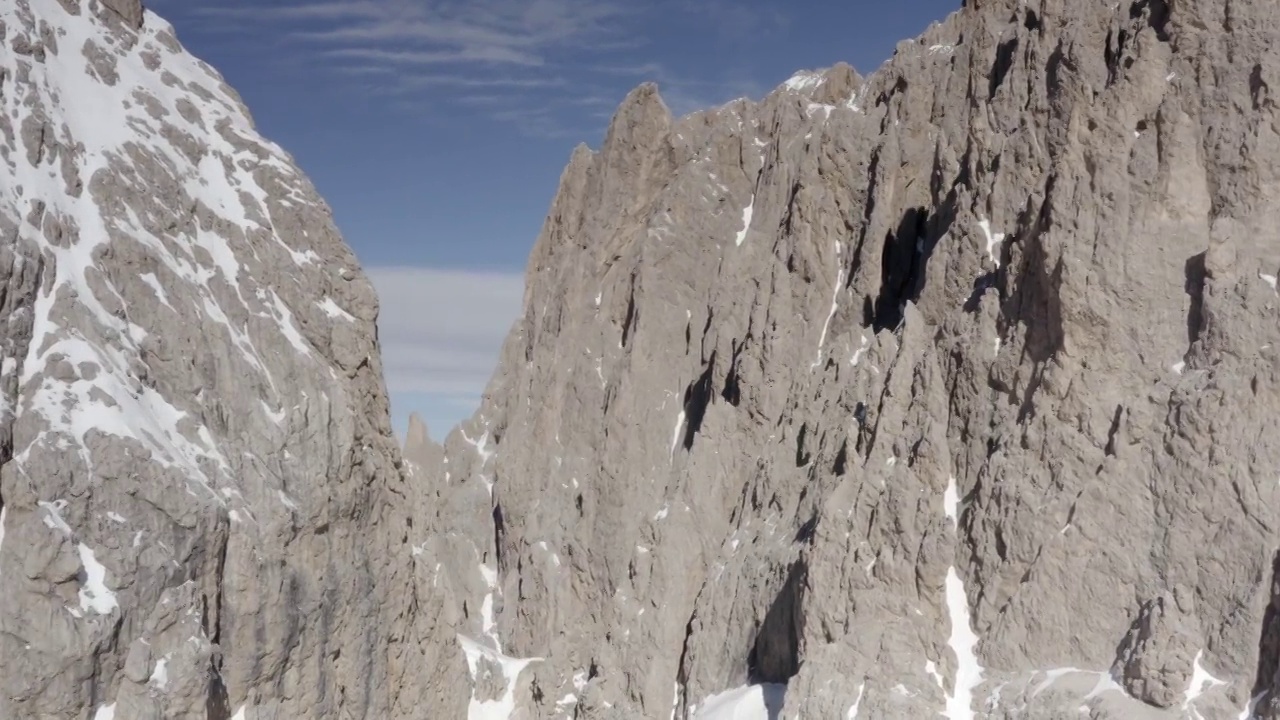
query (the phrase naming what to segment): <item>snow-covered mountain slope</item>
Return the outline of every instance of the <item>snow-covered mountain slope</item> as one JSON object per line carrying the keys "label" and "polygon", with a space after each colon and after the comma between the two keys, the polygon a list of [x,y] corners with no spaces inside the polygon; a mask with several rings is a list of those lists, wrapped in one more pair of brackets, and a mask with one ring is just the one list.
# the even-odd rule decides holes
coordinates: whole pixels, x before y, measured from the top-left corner
{"label": "snow-covered mountain slope", "polygon": [[407,672],[422,675],[411,553],[403,542],[409,518],[376,347],[374,291],[334,228],[329,211],[284,151],[259,136],[238,97],[211,68],[182,49],[169,25],[133,0],[14,0],[0,4],[0,544],[0,718],[149,718],[420,717]]}
{"label": "snow-covered mountain slope", "polygon": [[651,85],[635,90],[619,110],[601,149],[575,151],[529,262],[526,303],[478,415],[436,448],[419,435],[405,452],[433,497],[410,536],[434,586],[453,597],[457,638],[431,651],[438,662],[461,665],[465,647],[502,660],[465,666],[472,677],[432,710],[440,717],[465,717],[476,702],[500,699],[535,718],[1157,718],[1280,718],[1280,483],[1280,329],[1275,279],[1280,263],[1279,15],[1273,1],[971,0],[866,79],[846,67],[800,74],[768,96],[675,120]]}

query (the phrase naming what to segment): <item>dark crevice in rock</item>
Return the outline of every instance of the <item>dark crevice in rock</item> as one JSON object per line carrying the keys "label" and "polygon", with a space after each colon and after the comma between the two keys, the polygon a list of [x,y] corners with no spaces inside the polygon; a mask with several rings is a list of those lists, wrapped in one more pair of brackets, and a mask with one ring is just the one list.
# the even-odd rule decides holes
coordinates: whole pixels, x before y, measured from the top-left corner
{"label": "dark crevice in rock", "polygon": [[686,388],[684,395],[685,431],[682,447],[687,451],[692,449],[695,437],[700,431],[705,414],[714,397],[714,388],[713,383],[716,354],[713,350],[700,377]]}
{"label": "dark crevice in rock", "polygon": [[989,81],[989,87],[988,100],[993,99],[1013,66],[1016,53],[1019,46],[1019,39],[1015,37],[998,45]]}
{"label": "dark crevice in rock", "polygon": [[1029,31],[1038,31],[1042,29],[1042,26],[1039,18],[1034,9],[1028,9],[1022,25]]}
{"label": "dark crevice in rock", "polygon": [[[1050,225],[1049,200],[1045,199],[1037,223],[1028,232],[1026,239],[1021,242],[1026,246],[1021,267],[1017,275],[1017,286],[1008,301],[1004,303],[1003,321],[1005,328],[1020,324],[1024,327],[1025,337],[1024,353],[1036,363],[1045,363],[1062,348],[1065,336],[1060,293],[1064,269],[1062,258],[1050,258],[1042,240],[1042,229]],[[1050,195],[1054,185],[1050,182]]]}
{"label": "dark crevice in rock", "polygon": [[892,88],[883,92],[877,97],[875,105],[879,107],[886,104],[895,96],[906,92],[909,86],[908,81],[903,77],[898,77],[895,82]]}
{"label": "dark crevice in rock", "polygon": [[842,442],[833,464],[832,472],[835,476],[840,477],[844,476],[847,470],[848,450],[848,440],[846,437]]}
{"label": "dark crevice in rock", "polygon": [[1258,111],[1274,108],[1275,104],[1269,97],[1269,86],[1262,75],[1262,65],[1256,63],[1252,69],[1250,75],[1250,91],[1253,110]]}
{"label": "dark crevice in rock", "polygon": [[1128,48],[1131,37],[1128,29],[1122,28],[1117,31],[1108,33],[1107,43],[1104,49],[1104,59],[1108,72],[1107,87],[1113,85],[1120,77],[1121,69],[1128,69],[1132,64],[1132,58],[1127,55]]}
{"label": "dark crevice in rock", "polygon": [[[864,325],[872,327],[874,331],[897,328],[902,321],[907,301],[918,302],[926,286],[928,264],[940,239],[947,235],[955,219],[958,196],[953,188],[946,197],[937,201],[933,213],[924,207],[911,208],[905,212],[899,223],[897,230],[886,237],[881,259],[881,284],[879,294],[870,308],[869,317],[864,317]],[[864,316],[869,313],[864,307]]]}
{"label": "dark crevice in rock", "polygon": [[631,337],[638,321],[638,312],[635,301],[636,289],[636,275],[631,275],[628,297],[628,304],[623,326],[622,333],[621,343],[624,348],[628,346]]}
{"label": "dark crevice in rock", "polygon": [[[795,538],[795,542],[800,543],[810,543],[814,539],[818,522],[818,518],[816,514],[804,523],[803,523],[797,531]],[[802,495],[801,500],[805,497]]]}
{"label": "dark crevice in rock", "polygon": [[800,665],[800,642],[802,624],[801,597],[808,569],[803,561],[797,560],[790,566],[787,578],[761,624],[748,659],[748,680],[753,683],[785,683],[798,672]]}
{"label": "dark crevice in rock", "polygon": [[[1271,571],[1271,597],[1264,614],[1259,643],[1258,665],[1250,697],[1261,699],[1266,698],[1270,700],[1268,704],[1273,706],[1280,690],[1280,550],[1273,555]],[[1265,717],[1276,717],[1277,707],[1267,707],[1272,713]],[[1263,709],[1260,702],[1259,709]]]}
{"label": "dark crevice in rock", "polygon": [[979,309],[982,296],[990,289],[997,286],[998,271],[992,271],[976,278],[973,283],[973,288],[963,307],[964,311],[968,313],[976,313]]}
{"label": "dark crevice in rock", "polygon": [[1205,324],[1204,305],[1204,293],[1207,272],[1205,262],[1207,253],[1201,253],[1188,259],[1185,264],[1185,282],[1184,289],[1190,299],[1190,303],[1187,317],[1187,336],[1189,345],[1194,344],[1199,340]]}
{"label": "dark crevice in rock", "polygon": [[1111,425],[1108,432],[1108,437],[1104,452],[1108,456],[1115,456],[1116,452],[1116,437],[1119,431],[1123,413],[1123,405],[1117,405],[1114,414]]}
{"label": "dark crevice in rock", "polygon": [[[687,684],[690,678],[689,655],[691,640],[694,634],[694,622],[697,616],[695,609],[690,615],[685,627],[677,673],[676,687],[679,695],[683,697],[686,691]],[[688,717],[684,704],[680,703],[675,714],[684,719]],[[700,590],[698,598],[702,596]]]}
{"label": "dark crevice in rock", "polygon": [[808,428],[806,423],[802,423],[797,435],[797,440],[795,458],[796,467],[803,467],[809,464],[812,458],[810,453],[806,451],[806,441]]}
{"label": "dark crevice in rock", "polygon": [[924,240],[927,234],[928,211],[924,208],[912,208],[905,213],[896,231],[886,235],[881,258],[881,288],[874,305],[872,326],[875,332],[896,328],[902,321],[906,301],[917,298],[924,281],[924,272],[932,246],[925,253]]}
{"label": "dark crevice in rock", "polygon": [[741,383],[738,369],[741,356],[751,339],[752,335],[748,334],[739,345],[735,340],[732,344],[732,356],[730,366],[724,382],[721,397],[733,407],[737,407],[741,400]]}
{"label": "dark crevice in rock", "polygon": [[1171,39],[1167,28],[1170,17],[1170,8],[1168,0],[1135,0],[1130,7],[1130,18],[1136,20],[1145,17],[1147,23],[1155,32],[1159,40],[1166,43]]}
{"label": "dark crevice in rock", "polygon": [[[211,644],[218,647],[222,641],[223,611],[223,594],[226,562],[229,543],[226,533],[219,533],[215,575],[216,581],[216,591],[211,601],[208,595],[202,595],[202,627]],[[221,652],[217,651],[210,656],[210,678],[206,706],[206,716],[208,720],[228,720],[231,716],[230,700],[222,675],[222,659]]]}
{"label": "dark crevice in rock", "polygon": [[[796,182],[792,186],[789,192],[785,214],[783,220],[783,237],[789,237],[792,233],[796,199],[801,187],[800,183]],[[789,258],[788,263],[789,271],[794,269],[789,266],[791,262]]]}
{"label": "dark crevice in rock", "polygon": [[495,565],[501,572],[503,557],[503,537],[505,534],[505,519],[501,504],[495,501],[492,511],[493,529],[493,537],[495,552]]}

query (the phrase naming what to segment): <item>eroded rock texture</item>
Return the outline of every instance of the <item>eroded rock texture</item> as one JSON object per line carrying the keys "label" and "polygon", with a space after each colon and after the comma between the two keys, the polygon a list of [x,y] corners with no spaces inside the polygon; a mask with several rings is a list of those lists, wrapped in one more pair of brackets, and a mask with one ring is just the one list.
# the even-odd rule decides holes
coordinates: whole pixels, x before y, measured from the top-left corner
{"label": "eroded rock texture", "polygon": [[132,0],[9,0],[0,11],[0,718],[122,718],[420,718],[429,668],[422,656],[436,618],[415,595],[406,482],[390,428],[374,327],[377,305],[373,290],[334,228],[329,211],[284,151],[259,137],[239,100],[214,71],[182,50],[169,26]]}
{"label": "eroded rock texture", "polygon": [[[478,416],[448,437],[441,461],[412,463],[423,492],[412,534],[421,577],[449,599],[446,619],[462,638],[431,650],[442,662],[469,663],[473,684],[443,688],[442,718],[512,706],[534,718],[696,718],[710,697],[743,685],[762,685],[783,717],[1280,718],[1273,562],[1280,542],[1277,272],[1280,267],[1280,138],[1272,89],[1280,63],[1280,22],[1270,1],[972,0],[865,79],[846,66],[799,75],[770,95],[673,120],[652,85],[625,99],[600,150],[574,152],[529,263],[526,302]],[[414,457],[439,453],[419,436]]]}

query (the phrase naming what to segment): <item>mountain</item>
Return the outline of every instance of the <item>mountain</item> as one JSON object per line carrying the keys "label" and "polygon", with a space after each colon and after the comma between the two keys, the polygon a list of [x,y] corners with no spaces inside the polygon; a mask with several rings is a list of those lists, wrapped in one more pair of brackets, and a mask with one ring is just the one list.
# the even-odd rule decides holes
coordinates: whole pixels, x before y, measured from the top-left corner
{"label": "mountain", "polygon": [[411,492],[391,430],[375,330],[377,303],[373,288],[338,235],[327,207],[287,154],[260,136],[237,95],[215,71],[182,49],[168,24],[133,0],[16,0],[0,5],[0,506],[0,718],[202,718],[217,719],[421,717],[425,655],[436,618],[418,594],[408,536],[415,519],[403,499]]}
{"label": "mountain", "polygon": [[598,151],[575,150],[529,262],[525,304],[479,412],[438,447],[418,432],[405,450],[422,499],[411,535],[417,560],[451,612],[457,635],[427,649],[437,665],[465,659],[472,682],[438,686],[429,717],[644,718],[1280,718],[1280,485],[1278,289],[1280,269],[1280,126],[1270,85],[1280,82],[1280,28],[1273,3],[1252,0],[1097,2],[970,0],[866,78],[846,66],[798,74],[768,96],[673,119],[651,84],[629,94]]}
{"label": "mountain", "polygon": [[1280,718],[1280,442],[1277,435],[1280,126],[1270,88],[1280,67],[1280,23],[1262,0],[1095,2],[971,0],[866,78],[846,66],[798,74],[768,96],[674,119],[651,84],[626,97],[600,150],[575,150],[530,260],[525,306],[478,414],[437,446],[415,421],[402,454],[392,438],[375,327],[378,300],[315,190],[284,151],[260,136],[237,95],[136,0],[13,0],[0,14],[0,718],[276,720],[286,718],[1077,718]]}

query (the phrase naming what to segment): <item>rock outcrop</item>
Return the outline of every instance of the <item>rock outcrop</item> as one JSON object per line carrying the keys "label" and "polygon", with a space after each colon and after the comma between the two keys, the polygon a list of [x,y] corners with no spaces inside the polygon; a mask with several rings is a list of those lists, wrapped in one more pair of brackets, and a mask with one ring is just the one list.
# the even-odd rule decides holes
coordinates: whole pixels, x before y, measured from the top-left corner
{"label": "rock outcrop", "polygon": [[478,415],[449,436],[438,464],[412,463],[423,493],[410,540],[459,637],[430,652],[470,672],[472,683],[436,687],[440,718],[514,709],[534,718],[704,718],[737,703],[759,702],[771,716],[790,718],[1280,718],[1273,562],[1280,544],[1278,271],[1280,267],[1280,138],[1272,90],[1280,63],[1280,26],[1273,3],[1252,0],[1097,2],[972,0],[865,79],[846,66],[797,75],[766,98],[672,119],[653,85],[636,89],[620,107],[601,149],[574,152],[528,266],[526,302]]}
{"label": "rock outcrop", "polygon": [[181,49],[170,27],[134,0],[13,0],[0,7],[0,426],[0,718],[123,719],[412,718],[437,700],[420,694],[432,672],[425,661],[435,615],[415,590],[408,483],[392,436],[375,332],[376,297],[314,189],[280,148],[260,137],[238,98],[212,69]]}

